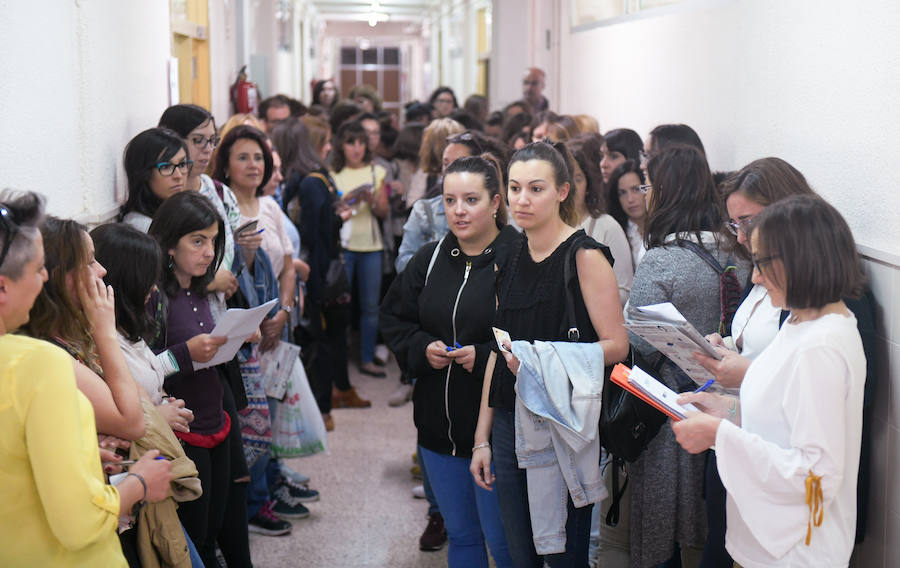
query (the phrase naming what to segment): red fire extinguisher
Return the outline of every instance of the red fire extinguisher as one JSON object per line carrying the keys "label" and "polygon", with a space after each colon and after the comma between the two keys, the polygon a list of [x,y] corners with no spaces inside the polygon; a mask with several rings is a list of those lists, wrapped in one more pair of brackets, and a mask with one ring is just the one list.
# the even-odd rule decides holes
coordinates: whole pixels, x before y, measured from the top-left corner
{"label": "red fire extinguisher", "polygon": [[257,85],[247,79],[246,65],[241,68],[238,74],[237,79],[230,89],[231,101],[236,113],[255,113],[260,99],[259,90]]}

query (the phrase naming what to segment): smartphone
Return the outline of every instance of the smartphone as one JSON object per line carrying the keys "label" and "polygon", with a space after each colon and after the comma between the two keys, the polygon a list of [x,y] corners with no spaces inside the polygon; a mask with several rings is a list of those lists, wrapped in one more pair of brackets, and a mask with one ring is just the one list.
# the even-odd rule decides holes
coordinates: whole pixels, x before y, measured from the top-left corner
{"label": "smartphone", "polygon": [[258,220],[253,220],[243,225],[237,229],[234,234],[236,237],[246,232],[255,232],[258,224]]}

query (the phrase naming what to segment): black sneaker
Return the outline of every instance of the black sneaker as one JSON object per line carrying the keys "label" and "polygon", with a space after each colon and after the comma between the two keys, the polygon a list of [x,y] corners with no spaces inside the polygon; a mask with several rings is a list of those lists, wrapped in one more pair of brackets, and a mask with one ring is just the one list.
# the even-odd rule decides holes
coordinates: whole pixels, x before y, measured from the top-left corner
{"label": "black sneaker", "polygon": [[272,512],[279,517],[283,519],[300,519],[308,517],[310,513],[309,509],[290,495],[286,486],[281,486],[273,493],[274,501],[272,508]]}
{"label": "black sneaker", "polygon": [[442,516],[439,512],[429,515],[429,520],[427,525],[419,540],[419,546],[421,551],[436,551],[442,549],[447,540],[447,534]]}
{"label": "black sneaker", "polygon": [[286,477],[282,477],[276,492],[277,494],[279,487],[286,487],[288,492],[292,498],[302,503],[319,501],[319,491],[311,489],[307,486],[296,483]]}
{"label": "black sneaker", "polygon": [[290,522],[279,519],[272,512],[271,501],[265,503],[258,513],[249,520],[248,527],[249,532],[271,536],[280,536],[290,534],[292,530],[292,526]]}

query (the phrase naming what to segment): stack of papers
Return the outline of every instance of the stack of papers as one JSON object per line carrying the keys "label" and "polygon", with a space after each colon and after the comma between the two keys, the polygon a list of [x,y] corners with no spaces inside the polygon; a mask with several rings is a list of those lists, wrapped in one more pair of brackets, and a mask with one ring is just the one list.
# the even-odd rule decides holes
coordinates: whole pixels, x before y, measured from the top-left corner
{"label": "stack of papers", "polygon": [[682,405],[677,402],[678,394],[650,375],[636,366],[630,369],[622,364],[618,364],[614,367],[611,377],[613,382],[657,409],[666,414],[676,421],[685,419],[688,411],[700,411],[697,407],[689,403]]}
{"label": "stack of papers", "polygon": [[628,305],[625,315],[626,320],[625,327],[649,343],[679,367],[700,386],[708,379],[713,378],[711,373],[694,360],[692,352],[701,352],[718,360],[722,358],[709,341],[695,329],[673,305],[669,302],[640,307]]}

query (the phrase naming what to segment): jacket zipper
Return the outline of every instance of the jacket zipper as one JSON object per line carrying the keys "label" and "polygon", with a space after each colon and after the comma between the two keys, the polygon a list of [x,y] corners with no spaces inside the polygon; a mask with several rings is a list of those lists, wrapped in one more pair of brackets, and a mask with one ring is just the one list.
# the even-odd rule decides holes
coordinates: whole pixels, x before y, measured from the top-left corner
{"label": "jacket zipper", "polygon": [[[448,437],[451,443],[451,455],[457,456],[457,448],[455,442],[452,437],[452,421],[450,417],[449,404],[449,380],[453,362],[451,361],[447,368],[447,372],[445,382],[445,411],[448,422]],[[471,261],[467,261],[465,270],[463,280],[458,290],[452,313],[453,344],[455,345],[457,341],[456,324],[456,315],[459,302],[462,292],[466,285],[472,265]]]}

